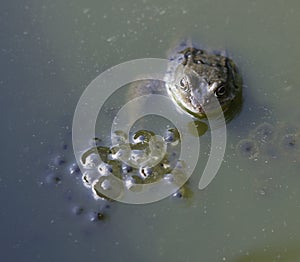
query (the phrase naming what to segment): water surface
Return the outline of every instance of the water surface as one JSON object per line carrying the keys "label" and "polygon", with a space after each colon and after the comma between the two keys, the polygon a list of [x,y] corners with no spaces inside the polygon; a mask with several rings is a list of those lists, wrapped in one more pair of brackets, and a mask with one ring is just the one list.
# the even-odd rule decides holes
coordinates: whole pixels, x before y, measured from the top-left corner
{"label": "water surface", "polygon": [[[20,3],[15,1],[3,3],[0,13],[1,25],[1,70],[0,85],[2,93],[0,99],[2,125],[1,138],[2,143],[0,184],[1,210],[1,238],[2,256],[5,261],[80,261],[85,260],[126,261],[299,261],[300,253],[297,249],[300,238],[299,218],[300,214],[299,167],[299,158],[287,154],[275,159],[253,161],[239,156],[235,149],[237,143],[248,136],[250,131],[259,123],[267,121],[279,128],[284,123],[298,126],[300,114],[299,107],[298,72],[300,68],[300,37],[298,33],[300,4],[296,1],[273,1],[271,5],[265,1],[187,1],[95,1],[31,1]],[[71,148],[70,132],[73,114],[77,101],[86,87],[98,74],[114,65],[133,59],[149,57],[165,58],[169,49],[184,38],[190,38],[204,48],[211,50],[226,50],[240,68],[245,82],[243,110],[228,126],[228,143],[225,160],[215,180],[202,192],[197,187],[203,165],[202,161],[190,181],[194,194],[191,202],[180,199],[166,199],[154,204],[139,206],[112,203],[110,207],[105,209],[108,218],[105,222],[91,223],[83,216],[74,216],[71,210],[73,206],[79,204],[92,209],[98,206],[77,179],[68,179],[68,168],[75,161]],[[48,164],[58,152],[64,152],[66,162],[58,171],[62,176],[62,183],[56,186],[45,186],[44,181]]]}

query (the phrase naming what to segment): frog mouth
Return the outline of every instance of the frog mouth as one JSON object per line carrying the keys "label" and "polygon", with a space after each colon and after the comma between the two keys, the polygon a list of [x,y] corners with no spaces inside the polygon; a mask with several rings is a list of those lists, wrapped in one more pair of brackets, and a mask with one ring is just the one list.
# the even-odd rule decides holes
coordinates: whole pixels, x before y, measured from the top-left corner
{"label": "frog mouth", "polygon": [[190,106],[187,105],[187,103],[182,102],[182,99],[178,98],[173,92],[169,91],[170,96],[174,103],[177,107],[177,108],[181,109],[182,112],[186,113],[195,117],[196,118],[206,118],[206,115],[202,106],[198,106],[195,110],[195,106],[194,108],[190,102]]}
{"label": "frog mouth", "polygon": [[227,101],[226,103],[223,103],[217,100],[215,103],[207,105],[200,105],[202,104],[194,105],[194,104],[190,102],[186,102],[179,97],[174,94],[173,92],[169,91],[171,99],[172,99],[175,104],[181,111],[199,119],[203,119],[208,117],[215,117],[220,116],[221,111],[223,114],[227,112],[230,107],[231,101]]}

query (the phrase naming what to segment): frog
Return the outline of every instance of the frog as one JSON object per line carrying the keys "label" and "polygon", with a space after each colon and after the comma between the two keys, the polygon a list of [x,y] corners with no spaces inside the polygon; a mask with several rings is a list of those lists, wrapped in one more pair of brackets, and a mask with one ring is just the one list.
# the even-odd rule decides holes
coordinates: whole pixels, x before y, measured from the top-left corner
{"label": "frog", "polygon": [[[207,114],[211,117],[218,117],[221,110],[225,117],[226,122],[230,121],[240,112],[242,105],[242,96],[243,82],[242,77],[235,62],[223,52],[215,51],[209,52],[190,43],[183,42],[172,50],[168,56],[170,62],[165,74],[164,81],[156,81],[152,80],[144,81],[139,84],[132,84],[126,93],[126,102],[136,97],[149,94],[157,94],[164,95],[170,98],[178,112],[185,114],[196,120],[202,120],[207,119]],[[140,107],[135,110],[142,110]]]}
{"label": "frog", "polygon": [[[243,83],[242,78],[234,61],[226,56],[217,52],[213,53],[208,53],[207,51],[193,47],[186,47],[174,57],[184,66],[180,73],[177,73],[177,68],[174,69],[175,75],[178,75],[175,82],[167,83],[167,92],[177,106],[180,107],[181,111],[195,118],[201,119],[206,117],[206,111],[210,116],[215,109],[215,103],[210,103],[214,95],[218,100],[228,123],[240,111],[243,104],[242,97],[242,93]],[[261,121],[247,121],[255,124],[249,127],[245,125],[248,129],[245,136],[236,143],[236,154],[245,160],[266,162],[283,158],[288,158],[293,163],[299,162],[300,158],[300,147],[299,143],[300,131],[300,127],[283,122],[270,117],[272,111],[266,106],[260,106],[256,105],[263,119],[269,119]],[[251,103],[255,104],[255,100]]]}
{"label": "frog", "polygon": [[[175,105],[183,110],[182,111],[192,116],[192,117],[201,119],[206,118],[208,114],[212,115],[220,106],[225,115],[234,104],[233,102],[242,96],[242,80],[241,75],[238,71],[237,67],[233,60],[226,56],[219,53],[208,53],[207,51],[193,47],[187,47],[183,50],[178,52],[176,59],[181,62],[178,67],[174,69],[175,81],[169,81],[167,76],[166,87],[169,97],[171,97]],[[218,103],[215,102],[217,98]]]}

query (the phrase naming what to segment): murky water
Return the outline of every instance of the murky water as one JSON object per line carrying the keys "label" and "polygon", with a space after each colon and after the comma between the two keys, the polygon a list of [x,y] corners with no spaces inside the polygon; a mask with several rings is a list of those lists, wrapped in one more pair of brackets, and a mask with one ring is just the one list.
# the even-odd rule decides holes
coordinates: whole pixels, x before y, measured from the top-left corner
{"label": "murky water", "polygon": [[[2,257],[4,261],[81,261],[85,260],[124,261],[299,261],[300,219],[299,156],[283,145],[280,139],[295,126],[299,126],[300,112],[299,107],[298,72],[300,68],[300,37],[298,33],[300,4],[296,1],[228,1],[143,1],[101,1],[26,1],[22,4],[15,2],[2,4],[0,19],[1,53],[0,101],[1,113],[2,171],[0,175],[1,221],[0,228]],[[79,179],[70,176],[70,168],[74,160],[70,135],[73,113],[79,98],[86,87],[98,74],[114,65],[133,59],[149,57],[165,58],[168,49],[184,38],[190,38],[204,48],[212,50],[226,50],[242,71],[245,85],[244,92],[244,103],[242,111],[228,126],[226,157],[217,176],[205,190],[201,191],[196,188],[204,165],[201,161],[189,184],[194,193],[190,202],[183,199],[170,198],[148,205],[128,205],[116,203],[101,205],[89,195]],[[253,130],[262,122],[272,123],[279,134],[269,146],[260,147],[260,156],[249,159],[235,150],[239,140],[253,138]],[[58,175],[61,183],[49,185],[45,181],[48,166],[58,153],[64,155],[63,162],[56,161]],[[94,214],[90,211],[105,213],[105,221],[92,222]],[[242,152],[251,153],[251,147],[243,145]],[[204,158],[208,138],[203,136]],[[84,213],[78,212],[78,207],[84,207]]]}

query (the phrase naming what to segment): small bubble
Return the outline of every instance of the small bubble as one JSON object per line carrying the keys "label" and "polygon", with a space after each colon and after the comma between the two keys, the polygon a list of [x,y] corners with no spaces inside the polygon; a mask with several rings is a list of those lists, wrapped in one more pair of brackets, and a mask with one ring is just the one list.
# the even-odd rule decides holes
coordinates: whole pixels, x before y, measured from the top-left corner
{"label": "small bubble", "polygon": [[266,194],[266,193],[265,189],[260,189],[259,192],[260,195],[265,196]]}
{"label": "small bubble", "polygon": [[115,41],[117,38],[117,36],[112,36],[106,39],[106,41],[110,43],[111,42]]}
{"label": "small bubble", "polygon": [[85,8],[83,11],[84,14],[86,14],[91,11],[90,10],[89,8]]}

